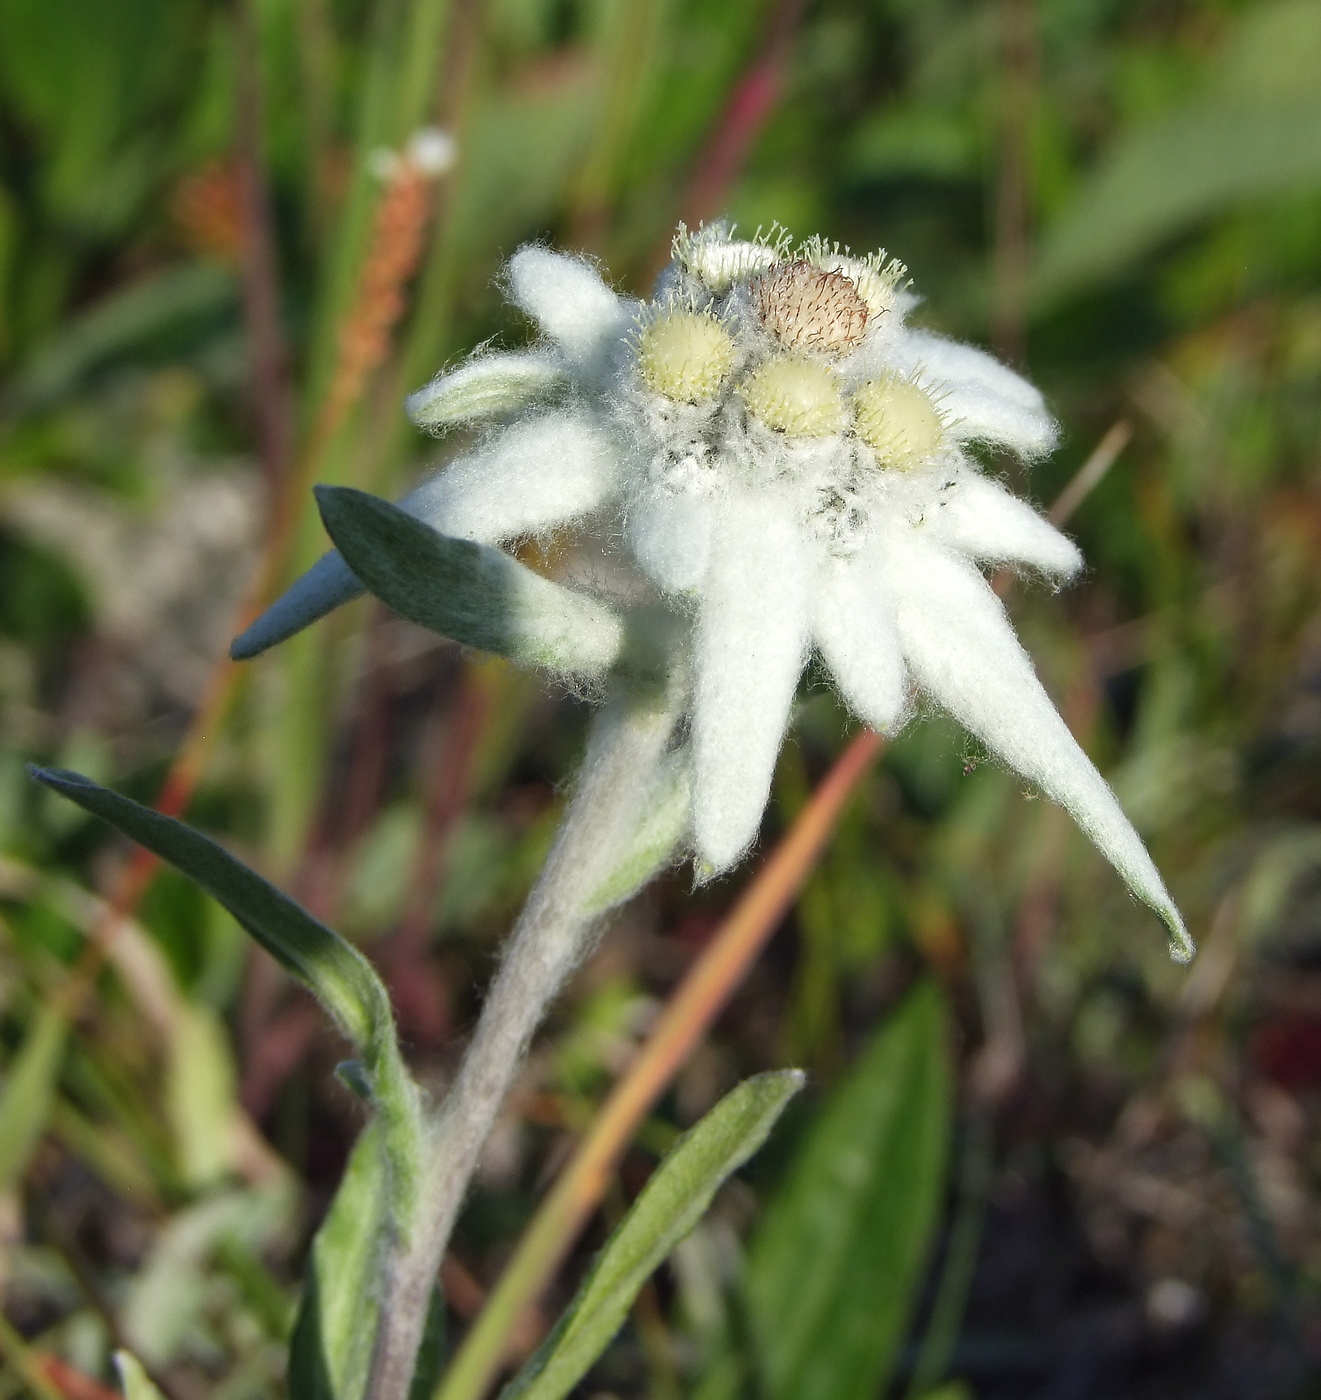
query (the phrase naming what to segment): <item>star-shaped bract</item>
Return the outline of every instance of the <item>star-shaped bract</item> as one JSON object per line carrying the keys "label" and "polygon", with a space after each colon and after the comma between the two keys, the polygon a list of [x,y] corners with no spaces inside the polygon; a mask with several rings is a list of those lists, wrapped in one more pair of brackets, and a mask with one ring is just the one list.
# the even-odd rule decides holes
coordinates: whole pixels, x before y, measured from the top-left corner
{"label": "star-shaped bract", "polygon": [[[964,449],[979,441],[1032,459],[1053,447],[1056,429],[1036,388],[982,351],[905,325],[913,300],[901,288],[902,267],[812,242],[791,253],[783,244],[735,240],[720,225],[680,239],[652,303],[620,299],[586,260],[526,247],[507,266],[506,292],[543,333],[533,350],[478,356],[412,397],[409,410],[424,426],[503,418],[474,449],[406,498],[403,507],[442,532],[496,545],[599,516],[606,541],[623,534],[632,561],[676,607],[693,614],[690,666],[692,841],[699,866],[712,873],[734,865],[756,836],[801,671],[815,649],[851,710],[882,733],[895,734],[923,695],[955,717],[992,752],[1065,807],[1141,898],[1167,923],[1176,957],[1191,956],[1189,936],[1141,839],[1050,701],[982,569],[1008,564],[1062,581],[1082,566],[1076,546],[980,468]],[[346,566],[329,554],[236,643],[237,655],[259,651],[359,591]]]}

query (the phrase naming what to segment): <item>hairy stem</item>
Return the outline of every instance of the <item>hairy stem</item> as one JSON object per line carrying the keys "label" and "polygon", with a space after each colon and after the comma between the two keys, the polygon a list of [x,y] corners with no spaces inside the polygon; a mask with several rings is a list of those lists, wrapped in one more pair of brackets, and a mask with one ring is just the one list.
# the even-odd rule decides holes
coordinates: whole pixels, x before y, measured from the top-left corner
{"label": "hairy stem", "polygon": [[664,754],[677,715],[667,702],[631,696],[608,705],[596,718],[580,782],[552,851],[516,925],[457,1078],[436,1117],[419,1224],[411,1239],[398,1241],[387,1261],[378,1331],[367,1400],[406,1400],[431,1290],[456,1217],[490,1131],[520,1067],[527,1045],[554,997],[590,947],[600,922],[599,913],[584,915],[635,827],[649,782]]}

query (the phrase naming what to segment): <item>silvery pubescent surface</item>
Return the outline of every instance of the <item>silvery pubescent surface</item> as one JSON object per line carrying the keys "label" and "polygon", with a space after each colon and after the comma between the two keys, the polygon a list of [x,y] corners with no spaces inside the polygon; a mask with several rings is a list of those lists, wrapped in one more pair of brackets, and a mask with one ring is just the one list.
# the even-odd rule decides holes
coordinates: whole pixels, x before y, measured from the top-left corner
{"label": "silvery pubescent surface", "polygon": [[[1055,710],[984,571],[1008,565],[1060,584],[1083,564],[1075,544],[981,467],[968,448],[979,443],[1032,461],[1053,449],[1058,430],[1037,388],[983,351],[906,324],[916,303],[902,265],[880,253],[863,259],[816,239],[794,247],[785,234],[743,241],[720,223],[676,236],[673,257],[647,303],[616,295],[590,261],[530,245],[509,260],[503,287],[541,332],[533,347],[510,353],[483,350],[409,398],[410,416],[430,430],[491,421],[473,448],[405,498],[403,509],[445,534],[499,546],[571,527],[590,533],[692,625],[679,630],[672,660],[688,722],[682,731],[691,802],[687,841],[701,877],[731,868],[754,842],[802,670],[815,651],[848,708],[877,731],[893,736],[925,701],[951,713],[990,751],[1063,806],[1168,929],[1175,958],[1187,961],[1193,945],[1156,868],[1116,798]],[[251,630],[249,651],[279,640],[361,590],[333,552],[311,569]]]}

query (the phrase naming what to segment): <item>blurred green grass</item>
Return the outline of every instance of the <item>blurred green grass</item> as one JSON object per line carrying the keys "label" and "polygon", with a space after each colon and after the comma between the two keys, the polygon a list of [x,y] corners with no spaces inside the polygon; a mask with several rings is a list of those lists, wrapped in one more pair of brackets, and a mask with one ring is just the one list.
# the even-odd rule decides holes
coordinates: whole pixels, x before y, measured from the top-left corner
{"label": "blurred green grass", "polygon": [[[1189,973],[1167,964],[1159,931],[1063,818],[934,721],[893,744],[767,958],[651,1124],[622,1175],[629,1196],[655,1153],[742,1074],[794,1060],[814,1073],[795,1133],[721,1202],[599,1369],[598,1387],[620,1395],[734,1395],[747,1362],[738,1251],[825,1101],[914,977],[932,971],[953,1009],[960,1092],[950,1198],[896,1367],[911,1372],[938,1295],[956,1315],[937,1373],[966,1378],[978,1396],[1069,1395],[1287,1395],[1307,1381],[1321,1259],[1316,1198],[1321,1077],[1321,575],[1321,7],[1312,0],[1102,4],[1068,0],[823,0],[805,8],[744,0],[253,0],[238,9],[205,0],[0,0],[0,1017],[4,1308],[23,1339],[108,1384],[108,1349],[129,1340],[176,1399],[274,1394],[302,1250],[346,1159],[357,1111],[328,1076],[340,1048],[224,915],[173,877],[160,875],[89,996],[57,1013],[126,851],[25,783],[24,760],[71,765],[151,801],[227,640],[267,522],[244,284],[243,162],[258,156],[268,187],[293,422],[304,439],[327,391],[380,190],[371,155],[435,121],[456,134],[459,165],[437,185],[427,243],[388,357],[315,463],[317,477],[394,494],[439,454],[403,420],[400,398],[477,342],[523,337],[492,287],[503,257],[533,237],[591,250],[622,286],[645,288],[781,21],[795,19],[776,102],[722,204],[747,229],[775,221],[906,260],[932,327],[997,346],[1042,383],[1064,426],[1064,446],[1018,487],[1049,503],[1116,420],[1133,425],[1132,443],[1071,523],[1091,566],[1082,584],[1052,599],[1020,587],[1012,606],[1048,685],[1150,843],[1204,950]],[[584,729],[582,705],[361,605],[247,671],[189,814],[358,939],[386,972],[415,1062],[443,1082],[509,921],[540,860]],[[732,894],[669,880],[624,914],[550,1026],[492,1148],[445,1281],[457,1326],[471,1312],[562,1150]],[[822,684],[806,686],[767,834],[786,821],[839,746],[846,721]],[[243,148],[244,53],[262,98],[257,150]],[[323,543],[308,500],[295,553],[305,560]],[[23,1370],[7,1353],[0,1390],[20,1393]],[[957,1240],[971,1240],[976,1270],[959,1282]]]}

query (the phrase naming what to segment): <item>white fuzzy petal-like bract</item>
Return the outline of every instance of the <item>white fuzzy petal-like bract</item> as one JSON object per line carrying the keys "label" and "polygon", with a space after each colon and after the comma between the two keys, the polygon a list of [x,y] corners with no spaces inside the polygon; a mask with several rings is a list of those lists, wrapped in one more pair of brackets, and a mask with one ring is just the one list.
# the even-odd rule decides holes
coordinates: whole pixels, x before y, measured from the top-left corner
{"label": "white fuzzy petal-like bract", "polygon": [[1058,433],[1057,425],[1045,409],[1028,406],[985,385],[965,380],[944,384],[940,405],[942,414],[950,425],[949,434],[958,441],[980,441],[1008,448],[1027,459],[1037,458],[1051,451],[1057,443]]}
{"label": "white fuzzy petal-like bract", "polygon": [[620,462],[619,444],[599,416],[577,409],[541,411],[502,430],[416,488],[400,503],[404,509],[442,533],[492,544],[528,536],[582,517],[596,509],[616,486]]}
{"label": "white fuzzy petal-like bract", "polygon": [[663,590],[674,593],[686,592],[699,584],[706,572],[710,557],[714,504],[693,492],[675,493],[660,487],[651,487],[630,506],[628,522],[628,544],[639,564]]}
{"label": "white fuzzy petal-like bract", "polygon": [[1125,880],[1131,890],[1166,922],[1175,959],[1187,962],[1193,951],[1188,934],[1155,866],[1113,792],[1076,741],[1043,688],[998,599],[976,568],[905,531],[894,529],[884,543],[884,574],[895,600],[896,625],[907,662],[919,686],[1002,759],[1064,807]]}
{"label": "white fuzzy petal-like bract", "polygon": [[543,332],[551,338],[570,361],[587,362],[603,359],[620,340],[630,321],[628,305],[610,289],[590,262],[534,245],[520,249],[507,264],[507,280],[511,300],[538,323]]}
{"label": "white fuzzy petal-like bract", "polygon": [[827,559],[816,581],[813,615],[813,637],[847,704],[862,720],[881,733],[892,733],[900,726],[908,706],[906,671],[893,618],[893,605],[876,562],[864,552],[849,559]]}
{"label": "white fuzzy petal-like bract", "polygon": [[564,367],[552,355],[532,352],[520,354],[495,354],[476,358],[454,371],[439,375],[429,384],[409,396],[404,405],[409,416],[417,426],[436,432],[455,424],[471,422],[520,410],[551,393],[566,380]]}
{"label": "white fuzzy petal-like bract", "polygon": [[1002,484],[964,466],[948,474],[917,528],[922,534],[973,559],[990,564],[1023,564],[1056,578],[1069,578],[1082,567],[1082,555],[1073,543],[1028,504],[1011,494]]}
{"label": "white fuzzy petal-like bract", "polygon": [[1046,412],[1044,398],[1036,386],[980,348],[926,331],[906,329],[889,350],[897,368],[905,374],[923,370],[933,378],[951,384],[962,382],[981,386],[1031,410]]}
{"label": "white fuzzy petal-like bract", "polygon": [[768,797],[777,754],[787,725],[796,684],[803,667],[808,636],[809,560],[797,522],[778,500],[763,493],[730,493],[716,524],[698,624],[693,722],[694,774],[694,833],[699,859],[717,871],[730,867],[754,839]]}

